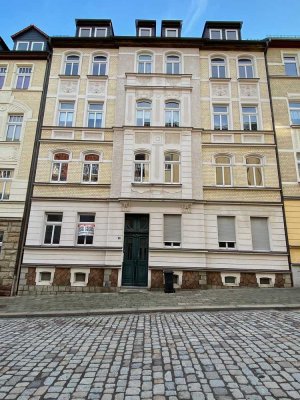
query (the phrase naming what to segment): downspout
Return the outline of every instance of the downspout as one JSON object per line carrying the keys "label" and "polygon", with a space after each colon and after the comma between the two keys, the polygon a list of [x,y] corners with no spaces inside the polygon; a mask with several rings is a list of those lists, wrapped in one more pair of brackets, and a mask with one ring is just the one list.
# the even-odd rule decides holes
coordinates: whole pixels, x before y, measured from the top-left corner
{"label": "downspout", "polygon": [[48,85],[49,80],[51,63],[52,57],[52,51],[47,55],[47,60],[44,79],[39,112],[35,138],[30,169],[28,184],[24,208],[23,216],[21,224],[21,230],[18,245],[15,268],[14,272],[13,283],[11,291],[11,296],[16,295],[18,291],[19,280],[20,278],[21,266],[23,259],[24,248],[25,244],[31,207],[33,190],[33,184],[35,179],[38,156],[39,151],[43,120],[45,108]]}
{"label": "downspout", "polygon": [[283,217],[285,235],[286,245],[288,253],[288,260],[292,287],[293,285],[293,278],[291,268],[291,262],[290,249],[288,237],[288,232],[286,218],[284,198],[283,193],[281,173],[278,148],[277,137],[274,113],[272,93],[270,80],[269,69],[267,59],[267,53],[271,39],[266,39],[266,44],[264,52],[265,63],[268,89],[270,105],[271,113],[272,125],[274,134],[275,150],[277,166],[278,177],[280,189],[280,193],[282,205]]}

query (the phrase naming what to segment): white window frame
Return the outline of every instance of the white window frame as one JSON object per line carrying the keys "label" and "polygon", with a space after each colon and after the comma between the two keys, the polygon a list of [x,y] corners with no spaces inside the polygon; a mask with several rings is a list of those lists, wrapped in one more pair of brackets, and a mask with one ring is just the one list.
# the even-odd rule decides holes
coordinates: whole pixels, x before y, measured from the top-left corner
{"label": "white window frame", "polygon": [[[242,57],[238,58],[238,75],[239,79],[253,79],[255,75],[254,70],[254,66],[253,59],[245,56],[246,57]],[[251,72],[252,76],[248,76],[247,67],[251,67]],[[240,69],[243,69],[245,77],[240,76]],[[241,61],[249,61],[249,63],[247,64],[240,64]]]}
{"label": "white window frame", "polygon": [[[102,102],[90,101],[89,103],[88,101],[87,114],[87,120],[86,127],[89,129],[99,129],[103,128],[104,122],[103,120],[104,116],[104,103]],[[90,109],[91,104],[92,105],[101,105],[102,107],[102,109],[98,110],[94,110]],[[96,124],[97,118],[97,114],[101,115],[101,123],[99,127],[95,126]],[[93,126],[89,126],[89,116],[92,115],[93,115]]]}
{"label": "white window frame", "polygon": [[[90,268],[71,268],[71,278],[70,280],[71,286],[80,287],[85,287],[87,286],[90,272]],[[75,275],[78,273],[84,273],[85,275],[85,281],[83,282],[76,282],[75,277]]]}
{"label": "white window frame", "polygon": [[[17,69],[16,80],[15,85],[15,89],[20,90],[27,90],[30,88],[32,73],[32,66],[18,66]],[[26,77],[29,77],[29,80],[28,87],[24,87]],[[21,87],[17,87],[19,78],[21,78],[22,82]]]}
{"label": "white window frame", "polygon": [[[136,100],[136,126],[151,126],[152,114],[152,101],[147,99]],[[148,113],[149,111],[149,125],[145,125],[145,113]],[[143,102],[150,104],[149,105],[151,106],[147,107],[139,106],[139,103]],[[137,125],[138,119],[142,119],[142,125]],[[142,112],[142,118],[138,118],[138,113],[141,112]]]}
{"label": "white window frame", "polygon": [[[181,155],[179,151],[166,150],[164,153],[164,183],[169,184],[180,184],[181,180]],[[179,159],[179,160],[170,161],[166,160],[166,156],[169,154],[174,154],[178,155]],[[166,165],[170,165],[170,169],[171,181],[169,182],[166,181],[166,174],[167,168],[166,170]],[[174,165],[178,165],[178,181],[174,181]]]}
{"label": "white window frame", "polygon": [[[40,41],[33,41],[30,46],[31,51],[43,51],[44,49],[45,43]],[[42,49],[40,50],[33,50],[33,45],[35,44],[42,44]]]}
{"label": "white window frame", "polygon": [[[107,56],[103,54],[97,54],[92,56],[92,64],[91,75],[96,76],[105,76],[107,75],[108,61]],[[105,67],[105,72],[104,74],[100,74],[102,65],[106,66]],[[97,57],[101,57],[106,59],[105,60],[95,61],[96,56]],[[94,74],[94,66],[97,66],[98,72],[98,74]]]}
{"label": "white window frame", "polygon": [[[214,156],[215,176],[215,185],[218,187],[232,187],[233,185],[233,167],[232,169],[233,164],[233,160],[232,156],[225,154],[217,154]],[[228,185],[225,184],[225,168],[229,168],[230,176],[230,184]],[[217,168],[221,168],[222,172],[222,184],[218,184],[217,181]],[[222,163],[217,163],[216,159],[220,157],[226,157],[228,158],[230,162],[228,164]]]}
{"label": "white window frame", "polygon": [[[57,126],[70,128],[74,126],[75,107],[75,101],[61,100],[60,100],[58,104],[58,109]],[[62,109],[61,106],[63,103],[67,104],[71,104],[73,105],[73,109]],[[62,125],[60,125],[60,118],[61,114],[66,114],[65,123]],[[69,114],[72,114],[72,121],[71,125],[67,125],[68,117]]]}
{"label": "white window frame", "polygon": [[[298,124],[294,123],[292,119],[291,112],[292,111],[298,111],[299,115],[299,120],[300,120],[300,101],[298,100],[292,101],[290,100],[288,104],[289,108],[290,125],[294,125],[299,126],[300,124],[300,123]],[[299,106],[299,107],[291,107],[291,104],[298,104]]]}
{"label": "white window frame", "polygon": [[[137,56],[137,73],[144,73],[142,74],[148,73],[152,73],[153,67],[153,55],[148,53],[139,53]],[[147,56],[151,58],[150,61],[146,61],[140,60],[140,56],[141,58],[143,56]],[[150,65],[150,72],[147,72],[147,65]],[[140,72],[140,66],[142,66],[143,72]]]}
{"label": "white window frame", "polygon": [[0,65],[0,77],[3,77],[3,84],[4,85],[0,86],[0,90],[3,89],[4,86],[6,82],[7,73],[8,69],[7,65]]}
{"label": "white window frame", "polygon": [[[287,63],[288,64],[295,64],[296,66],[296,75],[287,75],[285,69],[285,76],[299,76],[299,68],[298,59],[297,55],[293,54],[283,54],[283,59],[284,69]],[[294,62],[286,60],[285,59],[287,58],[293,58],[294,60]]]}
{"label": "white window frame", "polygon": [[[37,267],[39,268],[36,268],[35,282],[37,286],[52,286],[54,278],[55,269],[54,268],[50,268],[44,267],[46,268],[41,267]],[[48,281],[41,281],[40,278],[41,275],[40,274],[44,272],[46,272],[51,274],[50,280]]]}
{"label": "white window frame", "polygon": [[1,230],[0,233],[0,255],[1,255],[3,247],[4,233],[5,232]]}
{"label": "white window frame", "polygon": [[[295,152],[295,159],[297,174],[298,182],[300,182],[300,150],[296,151]],[[299,153],[299,160],[298,158],[297,154],[298,155]]]}
{"label": "white window frame", "polygon": [[[107,28],[105,27],[96,27],[94,33],[94,37],[100,38],[105,37],[107,37]],[[97,36],[97,34],[96,34],[98,30],[101,30],[105,32],[105,35],[103,36]]]}
{"label": "white window frame", "polygon": [[[70,76],[76,76],[80,75],[80,68],[81,56],[78,54],[74,53],[70,53],[65,55],[63,67],[63,75]],[[72,64],[71,68],[71,72],[70,74],[66,74],[67,63],[68,64]],[[78,69],[77,74],[73,74],[74,65],[77,65],[78,63]],[[73,57],[78,57],[78,60],[69,60],[68,62],[68,57]]]}
{"label": "white window frame", "polygon": [[[16,141],[20,141],[22,132],[22,127],[24,119],[22,118],[25,116],[21,115],[9,114],[8,117],[7,125],[6,130],[6,141],[10,141],[12,142]],[[9,127],[10,126],[14,126],[13,136],[12,140],[8,140],[7,138]],[[17,127],[20,127],[20,133],[19,138],[15,139]],[[19,117],[20,119],[20,121],[10,121],[11,118],[15,118],[13,117]]]}
{"label": "white window frame", "polygon": [[[258,286],[261,287],[274,287],[275,285],[275,274],[261,273],[256,273],[256,277]],[[260,278],[266,278],[270,279],[270,284],[261,284],[260,282]]]}
{"label": "white window frame", "polygon": [[[152,37],[152,28],[144,27],[139,27],[139,37]],[[141,34],[142,30],[148,31],[149,33],[149,35],[143,35]]]}
{"label": "white window frame", "polygon": [[[225,57],[219,56],[215,56],[210,59],[211,69],[211,79],[226,79],[227,77],[227,62]],[[213,76],[213,67],[216,67],[217,69],[217,76]],[[224,67],[224,76],[219,76],[221,75],[220,71],[220,67]],[[213,61],[215,60],[223,60],[221,61]]]}
{"label": "white window frame", "polygon": [[[182,233],[182,225],[183,223],[181,214],[163,214],[163,239],[164,247],[169,248],[178,248],[182,247],[182,240],[183,242]],[[180,242],[176,241],[167,241],[164,239],[166,239],[164,235],[165,225],[165,216],[169,216],[167,215],[175,215],[180,217],[180,236],[181,238]]]}
{"label": "white window frame", "polygon": [[[81,182],[84,184],[97,184],[99,183],[100,165],[101,157],[99,153],[93,152],[88,152],[83,154],[83,166],[81,178]],[[98,169],[97,174],[97,181],[92,181],[91,178],[93,174],[92,175],[92,171],[93,165],[97,165]],[[89,180],[86,181],[82,178],[84,178],[84,170],[86,165],[89,165]],[[99,159],[98,161],[89,160],[85,160],[85,157],[89,155],[96,155],[100,158]]]}
{"label": "white window frame", "polygon": [[[133,179],[134,183],[149,183],[150,181],[150,158],[151,156],[149,152],[141,150],[142,151],[136,151],[134,155],[134,166]],[[136,172],[136,165],[137,165],[140,164],[140,179],[138,180],[134,179],[136,178],[135,170]],[[140,155],[145,155],[149,158],[144,160],[136,160],[136,156],[142,154]],[[148,167],[148,179],[142,175],[144,175],[145,166],[147,165]]]}
{"label": "white window frame", "polygon": [[[235,273],[227,272],[221,272],[221,278],[223,286],[236,287],[240,285],[240,280],[241,274],[239,273],[233,272]],[[226,283],[225,280],[226,277],[232,277],[236,278],[235,283]]]}
{"label": "white window frame", "polygon": [[[234,29],[226,29],[225,32],[225,36],[226,40],[238,40],[238,30]],[[228,32],[235,32],[235,39],[228,39]]]}
{"label": "white window frame", "polygon": [[[165,28],[165,37],[170,37],[174,38],[175,37],[177,38],[178,36],[178,28]],[[167,35],[169,34],[167,33],[171,31],[171,32],[175,32],[175,36],[173,36],[171,35],[172,36]]]}
{"label": "white window frame", "polygon": [[[223,131],[228,132],[230,129],[229,110],[229,105],[227,104],[212,104],[212,130],[219,131],[217,132]],[[227,118],[227,128],[223,129],[222,118],[222,117],[224,114]],[[217,116],[219,117],[220,129],[216,129],[215,124],[215,116]],[[226,112],[220,111],[215,111],[214,108],[216,107],[226,107],[227,109],[227,111]]]}
{"label": "white window frame", "polygon": [[[30,42],[31,41],[17,41],[17,43],[16,50],[21,51],[27,51],[29,50]],[[19,50],[19,44],[23,43],[21,44],[26,43],[27,45],[27,49],[25,50]]]}
{"label": "white window frame", "polygon": [[[165,127],[177,128],[180,127],[180,103],[179,101],[171,100],[167,100],[165,103]],[[171,126],[167,125],[167,114],[170,114],[171,116]],[[173,103],[178,105],[178,107],[171,107],[167,105],[171,103]],[[175,115],[178,115],[178,120],[176,121]],[[174,123],[177,122],[178,124]]]}
{"label": "white window frame", "polygon": [[[86,37],[91,37],[92,35],[92,28],[90,27],[80,27],[79,32],[79,37],[88,38]],[[83,30],[89,30],[89,35],[87,36],[83,36],[81,35],[82,31]]]}
{"label": "white window frame", "polygon": [[[264,187],[264,164],[263,159],[261,156],[255,155],[248,155],[246,156],[245,157],[245,161],[244,161],[246,168],[247,179],[247,183],[248,187]],[[252,173],[254,178],[254,184],[252,185],[251,186],[248,182],[248,168],[251,169],[252,169]],[[260,185],[257,184],[256,179],[256,169],[260,169],[260,171],[262,179],[262,184]],[[247,159],[250,158],[250,157],[259,159],[261,163],[257,164],[251,164],[247,163]]]}
{"label": "white window frame", "polygon": [[[229,251],[233,251],[237,249],[237,233],[236,226],[237,222],[236,221],[236,217],[231,215],[218,215],[217,218],[217,234],[218,248],[222,250]],[[231,241],[227,240],[228,241],[219,241],[219,230],[218,217],[228,217],[233,218],[234,223],[235,241]],[[220,246],[220,243],[225,243],[225,248],[224,246]],[[234,243],[234,245],[233,246],[229,246],[229,243]]]}
{"label": "white window frame", "polygon": [[[96,221],[96,214],[91,212],[92,213],[88,213],[80,212],[77,214],[77,218],[76,237],[76,246],[81,247],[89,247],[94,246],[95,233]],[[93,235],[82,235],[85,236],[84,243],[78,243],[78,239],[79,235],[78,236],[79,225],[93,225]],[[82,215],[89,215],[89,216],[93,215],[94,217],[94,222],[80,222],[80,216],[84,216]],[[92,243],[86,243],[86,236],[93,236],[93,239]]]}
{"label": "white window frame", "polygon": [[[209,31],[209,35],[210,39],[215,40],[222,40],[222,29],[218,29],[210,28]],[[221,33],[220,34],[220,38],[217,39],[213,38],[212,37],[212,33],[213,31]]]}
{"label": "white window frame", "polygon": [[[242,104],[241,107],[242,128],[243,131],[249,132],[253,131],[255,132],[259,130],[260,128],[259,121],[259,117],[258,108],[257,104]],[[258,129],[252,129],[251,126],[251,116],[255,116],[256,118],[256,128]],[[244,124],[244,116],[247,117],[249,126],[249,129],[245,129]],[[254,112],[244,112],[243,109],[246,108],[254,108],[257,110],[253,113]]]}
{"label": "white window frame", "polygon": [[[10,184],[11,184],[13,177],[14,170],[6,168],[7,169],[1,168],[0,171],[0,181],[2,184],[2,191],[0,194],[0,201],[7,200],[9,200],[11,187],[10,186],[8,192],[6,192],[6,186]],[[4,195],[7,194],[7,196]]]}
{"label": "white window frame", "polygon": [[[44,222],[43,241],[43,246],[59,246],[60,244],[61,234],[63,219],[63,213],[61,212],[46,212],[45,215]],[[53,238],[54,236],[55,226],[59,226],[61,227],[60,234],[59,243],[53,243]],[[51,235],[51,243],[45,243],[45,238],[47,226],[51,226],[54,227],[52,230]],[[51,215],[60,215],[62,216],[62,220],[60,221],[48,221],[48,216]]]}
{"label": "white window frame", "polygon": [[[55,151],[52,155],[52,160],[51,171],[50,182],[55,183],[66,183],[68,178],[68,173],[70,158],[70,153],[69,153],[65,151]],[[63,164],[66,163],[67,165],[67,175],[66,180],[61,180],[62,163]],[[53,174],[54,164],[59,164],[59,167],[58,180],[53,180],[52,178]],[[66,160],[57,160],[54,158],[56,154],[68,154],[69,158]]]}
{"label": "white window frame", "polygon": [[[171,75],[175,75],[182,74],[182,57],[178,54],[174,53],[176,54],[166,54],[165,59],[165,73]],[[169,61],[168,62],[168,57],[175,57],[179,60],[177,61],[173,61],[175,60]],[[168,68],[167,65],[170,64],[171,64],[171,72],[168,72]],[[175,72],[175,65],[178,65],[178,72]]]}

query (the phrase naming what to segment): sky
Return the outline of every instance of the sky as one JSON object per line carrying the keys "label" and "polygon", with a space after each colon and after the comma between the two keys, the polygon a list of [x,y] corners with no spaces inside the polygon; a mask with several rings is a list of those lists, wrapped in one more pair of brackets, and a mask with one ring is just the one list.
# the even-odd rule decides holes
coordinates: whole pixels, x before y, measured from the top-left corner
{"label": "sky", "polygon": [[299,21],[300,9],[300,0],[147,0],[25,0],[11,0],[7,1],[1,0],[0,19],[0,34],[10,48],[12,47],[11,35],[33,23],[50,36],[75,36],[75,18],[112,19],[115,35],[126,36],[135,35],[135,19],[157,19],[157,34],[160,34],[160,20],[165,19],[181,19],[183,23],[182,36],[201,37],[205,21],[210,20],[220,20],[243,21],[242,39],[260,39],[270,36],[300,36],[300,25]]}

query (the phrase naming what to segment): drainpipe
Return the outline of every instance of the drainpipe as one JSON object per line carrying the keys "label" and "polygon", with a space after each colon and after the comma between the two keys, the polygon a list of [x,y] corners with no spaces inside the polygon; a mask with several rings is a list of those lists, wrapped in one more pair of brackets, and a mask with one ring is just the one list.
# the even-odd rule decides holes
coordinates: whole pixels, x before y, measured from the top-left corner
{"label": "drainpipe", "polygon": [[20,278],[21,265],[23,260],[23,256],[25,243],[28,227],[29,217],[31,208],[33,189],[33,184],[35,179],[38,155],[39,151],[41,134],[47,93],[50,71],[52,55],[50,52],[47,57],[47,61],[46,66],[44,79],[39,112],[35,138],[30,169],[28,184],[24,208],[23,216],[21,224],[21,230],[18,245],[15,268],[14,272],[13,283],[11,291],[11,296],[16,295],[18,291],[19,280]]}
{"label": "drainpipe", "polygon": [[274,113],[272,93],[270,80],[269,69],[267,59],[267,52],[269,48],[269,45],[272,39],[266,39],[266,44],[264,52],[265,64],[266,69],[267,81],[269,97],[271,113],[272,125],[274,133],[275,150],[276,156],[277,168],[280,191],[281,200],[282,204],[283,218],[285,235],[286,245],[288,253],[288,260],[292,287],[293,285],[293,277],[291,271],[291,262],[290,249],[288,237],[288,232],[286,219],[285,206],[282,186],[281,169],[280,170],[279,153],[278,148],[277,137]]}

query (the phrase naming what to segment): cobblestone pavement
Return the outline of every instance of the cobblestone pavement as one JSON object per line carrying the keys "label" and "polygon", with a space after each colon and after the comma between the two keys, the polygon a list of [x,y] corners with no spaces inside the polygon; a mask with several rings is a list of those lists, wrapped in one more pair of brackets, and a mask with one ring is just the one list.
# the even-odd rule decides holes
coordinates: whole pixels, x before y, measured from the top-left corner
{"label": "cobblestone pavement", "polygon": [[14,319],[0,319],[0,399],[36,400],[41,399],[100,399],[104,400],[175,399],[217,400],[242,399],[251,400],[300,399],[300,311],[228,311],[227,312],[155,313],[132,315]]}
{"label": "cobblestone pavement", "polygon": [[136,308],[174,307],[205,306],[232,306],[255,305],[281,305],[300,304],[300,288],[281,289],[271,288],[247,288],[237,289],[217,289],[186,291],[179,291],[174,294],[165,294],[164,292],[150,291],[144,291],[109,293],[64,293],[56,295],[46,295],[24,296],[9,298],[0,297],[0,314],[14,312],[31,312],[64,311],[113,309]]}

